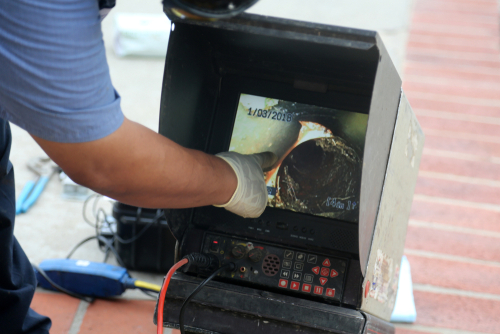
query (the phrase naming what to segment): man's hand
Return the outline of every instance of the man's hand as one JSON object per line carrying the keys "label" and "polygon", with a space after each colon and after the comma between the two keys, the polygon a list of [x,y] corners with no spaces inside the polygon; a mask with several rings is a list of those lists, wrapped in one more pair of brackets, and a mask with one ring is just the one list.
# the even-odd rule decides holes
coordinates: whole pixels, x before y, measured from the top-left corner
{"label": "man's hand", "polygon": [[230,165],[217,157],[198,151],[185,148],[139,124],[125,119],[120,128],[109,136],[95,141],[80,143],[61,143],[49,141],[33,136],[37,142],[51,158],[55,162],[76,182],[92,189],[97,192],[127,204],[141,207],[158,208],[184,208],[227,203],[237,188],[237,178]]}
{"label": "man's hand", "polygon": [[233,168],[238,180],[238,185],[231,199],[225,204],[215,206],[223,207],[232,212],[246,218],[250,218],[259,217],[263,212],[266,206],[268,195],[262,169],[267,169],[275,164],[278,158],[273,152],[266,152],[249,155],[244,155],[234,152],[224,152],[216,155],[224,160]]}

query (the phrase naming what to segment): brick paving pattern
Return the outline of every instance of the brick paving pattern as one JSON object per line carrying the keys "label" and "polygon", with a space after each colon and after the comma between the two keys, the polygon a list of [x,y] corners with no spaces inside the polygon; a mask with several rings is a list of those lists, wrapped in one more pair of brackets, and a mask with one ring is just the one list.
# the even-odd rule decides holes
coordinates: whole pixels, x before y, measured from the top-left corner
{"label": "brick paving pattern", "polygon": [[[442,333],[500,333],[500,75],[500,30],[498,0],[416,0],[407,53],[404,82],[404,88],[426,135],[426,142],[409,226],[405,252],[411,263],[418,317],[415,325],[397,325],[397,334]],[[152,322],[155,301],[111,300],[99,300],[83,309],[79,325],[75,326],[74,321],[80,302],[64,295],[37,292],[33,304],[34,309],[53,318],[52,334],[67,333],[107,333],[114,332],[153,333],[155,327]]]}
{"label": "brick paving pattern", "polygon": [[417,311],[417,323],[411,326],[398,326],[397,334],[438,333],[500,333],[500,221],[500,45],[499,4],[497,0],[416,0],[407,51],[407,59],[403,86],[426,135],[426,140],[407,237],[406,252],[411,265]]}
{"label": "brick paving pattern", "polygon": [[63,294],[53,293],[40,293],[36,292],[31,306],[36,312],[50,317],[52,321],[51,334],[61,334],[68,333],[72,324],[80,302],[79,300]]}
{"label": "brick paving pattern", "polygon": [[117,299],[119,300],[97,300],[88,307],[82,322],[79,333],[81,334],[104,333],[130,333],[139,334],[156,333],[156,327],[153,322],[154,313],[156,301],[132,300]]}

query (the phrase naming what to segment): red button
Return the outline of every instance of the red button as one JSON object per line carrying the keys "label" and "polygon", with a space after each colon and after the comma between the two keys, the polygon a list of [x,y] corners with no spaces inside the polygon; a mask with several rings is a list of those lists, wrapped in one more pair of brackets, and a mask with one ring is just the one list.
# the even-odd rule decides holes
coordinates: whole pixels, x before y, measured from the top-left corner
{"label": "red button", "polygon": [[311,288],[312,288],[311,284],[303,284],[302,289],[303,292],[309,293],[311,292]]}
{"label": "red button", "polygon": [[314,294],[321,295],[323,294],[323,287],[321,286],[315,286],[314,289]]}
{"label": "red button", "polygon": [[295,290],[299,290],[300,284],[299,282],[292,281],[290,287],[290,289]]}
{"label": "red button", "polygon": [[322,264],[324,267],[330,267],[331,265],[330,261],[328,258],[324,260]]}
{"label": "red button", "polygon": [[279,282],[279,287],[283,288],[287,288],[288,284],[288,280],[282,279],[280,279]]}
{"label": "red button", "polygon": [[329,276],[330,272],[330,269],[328,268],[322,268],[321,271],[321,276],[327,276],[325,277]]}
{"label": "red button", "polygon": [[320,267],[318,266],[313,268],[312,269],[312,270],[317,276],[320,272]]}
{"label": "red button", "polygon": [[332,269],[331,270],[330,277],[336,277],[338,276],[338,272],[336,270]]}
{"label": "red button", "polygon": [[329,297],[333,298],[335,295],[335,289],[333,289],[327,288],[326,290],[326,294],[324,294],[328,297]]}
{"label": "red button", "polygon": [[327,283],[328,279],[323,277],[320,278],[320,283],[321,285],[325,285]]}

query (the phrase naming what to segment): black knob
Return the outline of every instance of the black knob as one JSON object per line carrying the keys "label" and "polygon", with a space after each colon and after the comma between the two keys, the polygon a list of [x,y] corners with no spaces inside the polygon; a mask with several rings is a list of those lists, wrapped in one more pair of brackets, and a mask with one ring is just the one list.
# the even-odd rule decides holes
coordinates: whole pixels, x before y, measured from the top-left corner
{"label": "black knob", "polygon": [[264,252],[261,249],[255,248],[251,250],[250,250],[248,254],[249,259],[253,262],[255,263],[260,261],[262,260],[264,256]]}
{"label": "black knob", "polygon": [[241,245],[238,245],[233,248],[232,248],[231,252],[233,256],[237,259],[240,259],[244,257],[246,252],[246,248],[245,247]]}

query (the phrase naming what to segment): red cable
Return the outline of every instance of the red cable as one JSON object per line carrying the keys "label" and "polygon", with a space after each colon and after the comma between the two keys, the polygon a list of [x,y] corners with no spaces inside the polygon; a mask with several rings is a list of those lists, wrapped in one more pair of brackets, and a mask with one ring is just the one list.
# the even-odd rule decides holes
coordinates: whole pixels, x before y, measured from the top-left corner
{"label": "red cable", "polygon": [[163,315],[164,303],[167,289],[171,278],[177,269],[181,268],[185,264],[189,262],[188,259],[182,259],[173,266],[169,271],[166,276],[164,283],[160,292],[158,304],[157,315],[157,334],[163,334]]}

